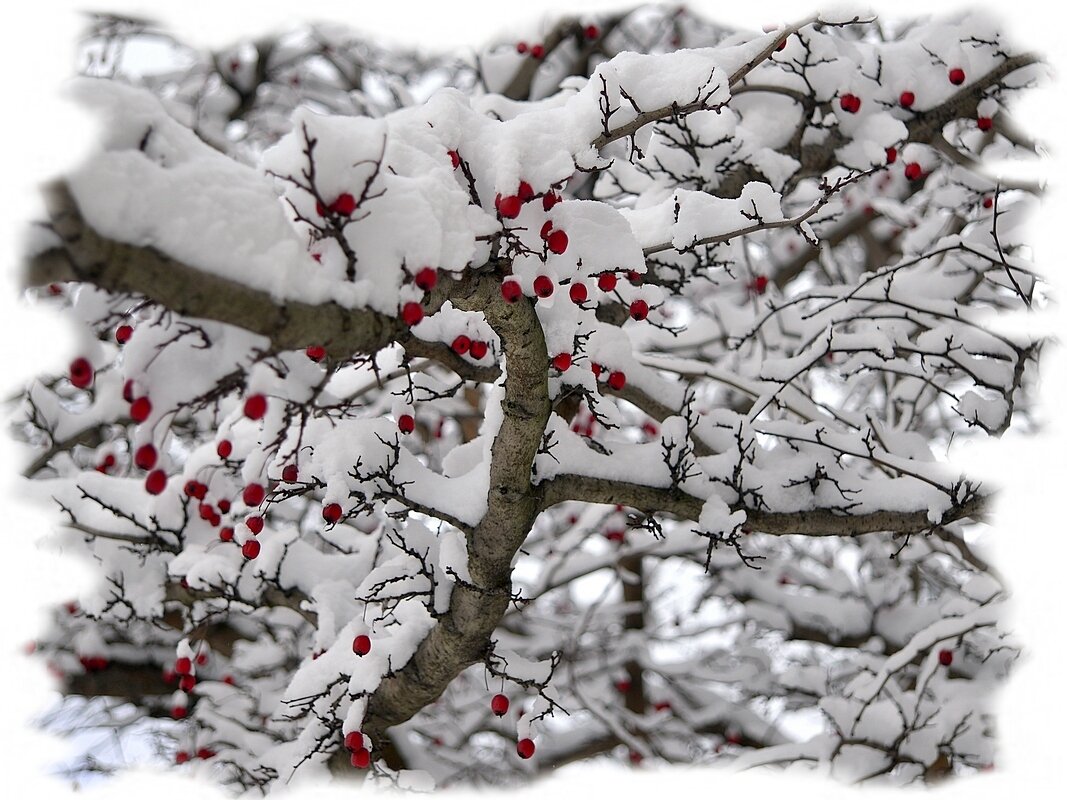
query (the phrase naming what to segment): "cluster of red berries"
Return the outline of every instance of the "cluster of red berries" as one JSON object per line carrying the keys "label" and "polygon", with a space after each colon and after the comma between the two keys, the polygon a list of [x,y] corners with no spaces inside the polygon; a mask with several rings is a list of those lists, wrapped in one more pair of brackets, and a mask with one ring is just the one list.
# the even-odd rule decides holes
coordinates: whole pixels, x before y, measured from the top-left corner
{"label": "cluster of red berries", "polygon": [[81,665],[87,672],[93,672],[102,670],[107,668],[109,664],[109,660],[105,657],[101,656],[82,656],[78,658]]}
{"label": "cluster of red berries", "polygon": [[[206,747],[200,747],[195,753],[195,757],[204,760],[212,758],[216,755],[215,751]],[[188,751],[180,750],[175,755],[175,763],[180,764],[187,763],[193,757]]]}
{"label": "cluster of red berries", "polygon": [[370,763],[370,755],[369,751],[365,746],[364,737],[362,732],[354,731],[347,734],[344,739],[344,747],[351,752],[350,762],[353,767],[360,769],[366,769]]}
{"label": "cluster of red berries", "polygon": [[454,338],[450,346],[456,354],[461,356],[469,354],[472,359],[476,360],[480,360],[486,356],[488,352],[488,343],[481,340],[473,340],[468,336],[461,334]]}
{"label": "cluster of red berries", "polygon": [[[409,328],[418,324],[424,319],[425,312],[420,302],[408,301],[401,306],[400,313],[401,319]],[[418,288],[425,292],[431,291],[436,285],[438,280],[438,271],[432,267],[424,267],[417,272],[414,277],[414,282]]]}
{"label": "cluster of red berries", "polygon": [[553,230],[553,224],[551,220],[547,220],[543,225],[540,232],[541,239],[545,242],[548,249],[552,252],[559,255],[563,254],[566,250],[570,240],[564,231],[559,229]]}
{"label": "cluster of red berries", "polygon": [[321,200],[316,200],[316,213],[321,217],[326,217],[328,213],[333,215],[347,217],[351,216],[358,207],[358,201],[352,194],[345,192],[340,194],[328,205],[324,205]]}
{"label": "cluster of red berries", "polygon": [[842,110],[851,113],[857,113],[861,106],[861,99],[853,93],[846,93],[841,96],[839,102]]}
{"label": "cluster of red berries", "polygon": [[[622,371],[609,371],[606,380],[607,384],[616,391],[620,391],[626,386],[626,374]],[[595,377],[599,380],[607,368],[601,364],[593,363],[591,369]]]}
{"label": "cluster of red berries", "polygon": [[535,44],[531,46],[523,41],[521,41],[516,44],[516,51],[521,55],[529,54],[533,58],[539,60],[543,58],[545,53],[544,45],[540,44]]}

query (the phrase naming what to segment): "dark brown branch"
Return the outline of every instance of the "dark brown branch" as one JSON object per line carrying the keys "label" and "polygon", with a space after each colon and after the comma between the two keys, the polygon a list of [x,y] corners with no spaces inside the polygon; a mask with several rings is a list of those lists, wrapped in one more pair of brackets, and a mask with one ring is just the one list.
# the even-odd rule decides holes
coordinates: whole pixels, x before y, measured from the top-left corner
{"label": "dark brown branch", "polygon": [[[929,530],[932,526],[925,511],[879,511],[856,514],[847,514],[828,509],[816,509],[794,512],[779,512],[748,508],[735,503],[730,510],[746,512],[747,517],[746,528],[776,535],[837,536],[851,536],[877,532],[916,533]],[[704,501],[680,491],[577,475],[566,474],[557,476],[539,485],[544,510],[563,502],[577,501],[628,506],[649,513],[666,513],[681,519],[698,520]],[[978,518],[985,510],[988,499],[983,497],[971,500],[946,513],[940,524],[945,525],[963,518]]]}
{"label": "dark brown branch", "polygon": [[[452,593],[449,611],[441,617],[406,665],[383,680],[369,698],[363,728],[375,741],[382,738],[388,728],[405,721],[441,695],[452,679],[468,666],[486,657],[491,636],[511,601],[510,563],[540,510],[539,498],[530,484],[531,467],[550,413],[546,366],[548,356],[543,334],[532,304],[526,298],[512,305],[504,301],[493,278],[486,276],[467,283],[467,293],[452,297],[455,306],[465,311],[481,310],[500,338],[506,359],[507,375],[502,403],[503,419],[492,446],[488,511],[467,537],[469,581],[458,582]],[[335,769],[344,763],[340,750],[333,760]]]}

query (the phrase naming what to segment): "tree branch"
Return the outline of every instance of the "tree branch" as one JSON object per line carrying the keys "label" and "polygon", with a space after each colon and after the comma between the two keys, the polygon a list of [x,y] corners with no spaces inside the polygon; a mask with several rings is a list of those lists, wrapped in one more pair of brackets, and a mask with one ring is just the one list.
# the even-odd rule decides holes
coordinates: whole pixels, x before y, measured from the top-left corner
{"label": "tree branch", "polygon": [[[885,510],[854,514],[845,514],[829,509],[815,509],[804,511],[773,511],[749,508],[739,503],[731,504],[731,511],[744,511],[747,516],[746,526],[753,530],[776,535],[837,536],[853,536],[874,532],[919,533],[933,528],[925,510],[910,512]],[[605,504],[619,504],[650,513],[666,513],[681,519],[698,521],[704,501],[684,492],[579,475],[562,474],[539,484],[542,511],[563,502],[576,501]],[[985,511],[988,498],[976,498],[948,511],[940,522],[941,527],[962,518],[976,518]]]}

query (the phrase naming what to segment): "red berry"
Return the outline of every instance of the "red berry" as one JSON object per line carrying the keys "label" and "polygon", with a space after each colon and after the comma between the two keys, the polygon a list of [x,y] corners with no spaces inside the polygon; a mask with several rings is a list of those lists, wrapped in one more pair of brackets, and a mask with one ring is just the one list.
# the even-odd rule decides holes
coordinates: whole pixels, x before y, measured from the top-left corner
{"label": "red berry", "polygon": [[182,676],[192,674],[192,659],[183,656],[176,659],[174,669],[175,673]]}
{"label": "red berry", "polygon": [[405,434],[411,434],[415,429],[415,422],[414,417],[410,414],[403,414],[398,418],[397,423],[398,429]]}
{"label": "red berry", "polygon": [[416,273],[414,280],[416,286],[424,291],[430,291],[435,287],[438,279],[438,274],[436,269],[431,267],[425,267]]}
{"label": "red berry", "polygon": [[190,756],[188,752],[184,751],[178,751],[175,755],[175,764],[182,764],[187,762],[190,760]]}
{"label": "red berry", "polygon": [[514,195],[502,196],[498,195],[496,199],[496,208],[500,216],[504,218],[512,219],[518,216],[521,210],[522,202],[518,196]]}
{"label": "red berry", "polygon": [[886,148],[886,163],[891,164],[895,163],[897,156],[897,151],[895,147]]}
{"label": "red berry", "polygon": [[923,177],[923,171],[921,165],[916,162],[910,162],[905,167],[905,177],[911,181],[916,181]]}
{"label": "red berry", "polygon": [[424,316],[424,311],[421,305],[415,302],[406,302],[401,309],[401,316],[402,320],[407,326],[412,327],[420,323]]}
{"label": "red berry", "polygon": [[264,525],[264,520],[262,516],[258,515],[247,516],[244,522],[246,526],[253,535],[257,535],[262,532]]}
{"label": "red berry", "polygon": [[643,278],[642,274],[632,270],[627,272],[627,278],[630,283],[635,286],[640,286],[643,282]]}
{"label": "red berry", "polygon": [[496,694],[491,701],[491,710],[495,716],[502,717],[507,713],[510,703],[509,699],[503,694]]}
{"label": "red berry", "polygon": [[122,395],[124,400],[128,403],[132,403],[134,399],[134,380],[128,380],[124,383]]}
{"label": "red berry", "polygon": [[653,707],[655,711],[662,711],[671,709],[671,705],[669,701],[660,701],[655,703]]}
{"label": "red berry", "polygon": [[[604,537],[609,541],[620,544],[625,541],[625,530],[614,529],[605,532]],[[625,693],[629,688],[629,682],[618,682],[615,687],[622,693]],[[627,688],[620,688],[624,686]]]}
{"label": "red berry", "polygon": [[599,38],[600,32],[599,28],[595,25],[589,25],[585,27],[583,32],[586,39],[590,40],[594,40]]}
{"label": "red berry", "polygon": [[350,760],[352,766],[359,769],[366,769],[370,763],[370,752],[365,748],[359,748],[352,753]]}
{"label": "red berry", "polygon": [[542,200],[543,210],[547,212],[556,204],[562,201],[562,197],[553,191],[549,191],[543,196]]}
{"label": "red berry", "polygon": [[361,732],[357,731],[354,731],[347,734],[344,739],[344,746],[351,751],[355,751],[364,747],[364,738]]}
{"label": "red berry", "polygon": [[982,202],[983,208],[987,209],[991,209],[994,204],[993,197],[985,197]]}
{"label": "red berry", "polygon": [[540,238],[543,240],[547,240],[551,232],[553,225],[552,221],[548,219],[543,225],[540,231]]}
{"label": "red berry", "polygon": [[563,230],[555,230],[547,237],[547,243],[549,250],[556,254],[561,254],[565,252],[569,243],[568,235]]}
{"label": "red berry", "polygon": [[573,283],[570,287],[569,292],[569,296],[572,302],[576,304],[581,304],[587,301],[588,297],[588,291],[585,285],[581,283]]}
{"label": "red berry", "polygon": [[198,512],[201,519],[206,521],[211,519],[215,514],[213,506],[207,503],[201,503],[198,507]]}
{"label": "red berry", "polygon": [[849,113],[856,113],[860,109],[861,101],[859,97],[851,93],[842,94],[840,101],[841,109]]}
{"label": "red berry", "polygon": [[993,125],[993,119],[990,117],[978,117],[977,122],[977,126],[980,131],[988,131],[992,129]]}
{"label": "red berry", "polygon": [[459,167],[461,162],[459,154],[456,150],[449,150],[448,153],[452,164],[454,170]]}
{"label": "red berry", "polygon": [[476,360],[479,360],[486,356],[488,351],[488,346],[486,342],[479,340],[475,340],[471,342],[469,353],[471,357]]}
{"label": "red berry", "polygon": [[118,327],[115,332],[115,339],[118,344],[125,344],[131,338],[133,331],[132,326],[125,324]]}
{"label": "red berry", "polygon": [[326,348],[320,345],[311,345],[306,348],[305,353],[308,359],[317,363],[322,361],[326,355]]}
{"label": "red berry", "polygon": [[915,94],[910,91],[903,91],[899,98],[900,105],[905,108],[910,108],[915,101]]}
{"label": "red berry", "polygon": [[517,194],[520,200],[524,203],[532,199],[535,193],[531,185],[526,181],[520,181]]}
{"label": "red berry", "polygon": [[964,82],[966,78],[964,70],[958,67],[950,70],[948,75],[950,82],[954,85],[960,85]]}
{"label": "red berry", "polygon": [[195,687],[196,681],[195,677],[191,675],[184,675],[179,681],[179,689],[186,692],[190,692]]}
{"label": "red berry", "polygon": [[162,493],[166,486],[167,482],[167,474],[162,470],[153,470],[146,475],[145,484],[145,488],[148,493],[155,495]]}
{"label": "red berry", "polygon": [[354,653],[361,657],[367,655],[371,649],[371,641],[370,637],[364,634],[354,637],[352,648]]}
{"label": "red berry", "polygon": [[505,301],[509,303],[516,302],[522,295],[522,291],[518,282],[513,280],[506,280],[501,285],[501,293]]}
{"label": "red berry", "polygon": [[776,47],[776,51],[780,51],[784,50],[787,44],[788,38],[782,40]]}
{"label": "red berry", "polygon": [[534,754],[536,748],[532,739],[528,738],[523,738],[518,741],[516,747],[516,751],[520,758],[525,759],[531,758]]}
{"label": "red berry", "polygon": [[267,408],[267,400],[265,396],[261,394],[255,394],[246,398],[243,410],[245,416],[250,419],[255,420],[262,419],[266,412]]}
{"label": "red berry", "polygon": [[199,482],[195,480],[188,480],[183,489],[184,494],[188,497],[196,497],[199,491]]}
{"label": "red berry", "polygon": [[295,483],[298,479],[298,467],[294,464],[287,464],[282,471],[282,481],[288,483]]}
{"label": "red berry", "polygon": [[253,538],[246,541],[242,546],[242,553],[247,559],[252,560],[256,558],[259,555],[261,548],[260,542],[256,539]]}
{"label": "red berry", "polygon": [[640,764],[643,760],[643,756],[639,752],[634,750],[630,750],[628,754],[628,758],[631,764],[636,766]]}
{"label": "red berry", "polygon": [[331,524],[336,524],[341,518],[343,513],[342,508],[339,503],[330,503],[325,506],[322,511],[322,516],[325,521]]}
{"label": "red berry", "polygon": [[203,747],[198,749],[196,754],[198,758],[205,760],[214,757],[217,753],[209,748]]}
{"label": "red berry", "polygon": [[527,53],[529,48],[526,42],[521,41],[516,44],[516,49],[519,54],[523,54]]}
{"label": "red berry", "polygon": [[595,377],[599,378],[603,369],[603,367],[599,364],[595,362],[591,364],[591,370]]}
{"label": "red berry", "polygon": [[203,652],[197,654],[195,658],[196,663],[201,666],[206,665],[208,658],[207,654]]}
{"label": "red berry", "polygon": [[948,649],[941,649],[938,655],[939,663],[943,666],[950,666],[953,662],[953,652]]}
{"label": "red berry", "polygon": [[554,291],[554,282],[548,276],[540,275],[534,281],[534,290],[538,297],[545,298],[550,297]]}
{"label": "red berry", "polygon": [[93,369],[89,361],[86,358],[80,357],[74,360],[70,365],[69,374],[70,381],[75,387],[83,389],[88,388],[92,383],[94,375]]}
{"label": "red berry", "polygon": [[315,206],[317,215],[321,217],[325,217],[327,210],[323,203],[317,200]]}
{"label": "red berry", "polygon": [[246,506],[251,507],[255,507],[260,505],[265,497],[266,491],[262,485],[257,483],[251,483],[245,487],[242,493],[242,499]]}
{"label": "red berry", "polygon": [[186,718],[188,713],[188,709],[184,706],[180,705],[175,705],[171,710],[171,714],[172,718],[177,719],[182,719]]}
{"label": "red berry", "polygon": [[598,278],[598,286],[602,291],[609,292],[613,291],[617,284],[617,275],[613,272],[607,272],[601,274]]}
{"label": "red berry", "polygon": [[130,408],[130,416],[133,421],[141,423],[148,419],[152,410],[152,405],[150,401],[147,397],[140,397],[133,401]]}
{"label": "red berry", "polygon": [[216,450],[219,457],[224,459],[229,457],[232,453],[233,447],[232,443],[228,440],[223,440],[218,443]]}
{"label": "red berry", "polygon": [[230,501],[226,499],[220,499],[217,503],[218,508],[220,512],[224,513],[228,513],[230,511],[231,505]]}
{"label": "red berry", "polygon": [[158,458],[158,454],[156,448],[151,444],[145,444],[136,450],[134,457],[135,464],[139,469],[146,470],[151,470],[157,462]]}
{"label": "red berry", "polygon": [[358,203],[352,194],[346,192],[339,195],[329,206],[330,211],[343,216],[349,216],[356,210]]}
{"label": "red berry", "polygon": [[227,674],[222,678],[222,682],[226,684],[231,686],[235,685],[235,680],[232,675]]}
{"label": "red berry", "polygon": [[748,285],[749,290],[756,294],[764,294],[769,284],[769,280],[767,276],[763,275],[756,275]]}
{"label": "red berry", "polygon": [[219,537],[221,541],[226,542],[231,542],[234,538],[234,528],[226,526],[220,529],[219,533]]}
{"label": "red berry", "polygon": [[633,301],[630,305],[630,315],[634,320],[641,321],[647,318],[649,311],[649,307],[647,302],[641,299]]}
{"label": "red berry", "polygon": [[572,357],[570,353],[559,353],[552,360],[552,365],[561,372],[567,371],[570,367],[572,363]]}
{"label": "red berry", "polygon": [[543,45],[539,44],[535,44],[530,49],[530,55],[535,59],[539,59],[543,58],[545,51]]}
{"label": "red berry", "polygon": [[451,349],[458,355],[465,355],[471,348],[471,339],[467,336],[461,334],[454,339],[451,345]]}
{"label": "red berry", "polygon": [[620,371],[614,371],[609,374],[608,383],[611,388],[617,391],[619,391],[623,389],[626,383],[626,377],[624,373]]}

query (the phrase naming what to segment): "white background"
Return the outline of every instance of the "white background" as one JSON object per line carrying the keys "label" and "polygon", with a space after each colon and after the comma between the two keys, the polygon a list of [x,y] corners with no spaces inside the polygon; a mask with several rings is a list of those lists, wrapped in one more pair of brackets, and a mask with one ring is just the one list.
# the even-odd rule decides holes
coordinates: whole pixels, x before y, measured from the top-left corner
{"label": "white background", "polygon": [[[617,9],[630,2],[440,2],[289,0],[190,0],[165,2],[19,0],[5,5],[0,27],[3,94],[0,98],[0,204],[0,397],[9,398],[28,377],[43,371],[62,371],[73,355],[64,321],[17,302],[17,236],[40,211],[34,186],[78,161],[89,145],[85,118],[60,99],[61,81],[72,73],[75,38],[81,24],[77,9],[90,8],[153,16],[194,45],[223,45],[242,35],[264,33],[311,19],[338,20],[390,41],[447,49],[474,45],[495,38],[532,40],[546,11]],[[1063,405],[1067,390],[1064,355],[1049,347],[1043,364],[1045,430],[1033,439],[995,442],[966,453],[967,472],[1003,487],[990,539],[993,559],[1015,588],[1014,630],[1027,647],[1027,657],[998,699],[1001,751],[993,773],[936,790],[935,797],[987,798],[1020,791],[1037,798],[1061,795],[1067,783],[1065,766],[1064,581],[1067,571],[1063,517],[1065,480]],[[63,760],[66,744],[33,730],[27,723],[52,703],[52,685],[39,662],[21,657],[21,649],[45,623],[43,605],[68,600],[88,581],[89,570],[51,555],[38,542],[57,518],[50,510],[22,506],[16,476],[26,457],[0,430],[0,765],[0,779],[7,797],[63,798],[75,796],[67,784],[44,776],[47,767]],[[853,791],[823,779],[748,774],[734,777],[720,769],[625,769],[579,765],[526,791],[508,793],[522,797],[548,792],[613,798],[646,797],[662,791],[723,796],[824,797],[853,796]],[[1058,158],[1067,140],[1063,82],[1032,93],[1018,115],[1025,129],[1050,144],[1054,158],[1037,173],[1053,183],[1043,212],[1031,222],[1037,263],[1059,295],[1064,267],[1064,172]],[[1018,45],[1042,52],[1062,76],[1067,52],[1064,13],[1039,0],[1015,0],[987,8],[1000,16]],[[717,21],[757,29],[765,23],[797,19],[822,6],[813,0],[759,0],[729,4],[703,1],[689,4]],[[78,794],[114,798],[222,797],[187,777],[134,774]],[[873,8],[886,15],[920,14],[975,6],[901,0],[884,0]],[[1024,322],[1063,337],[1061,314]],[[302,790],[298,797],[333,797],[336,792]],[[892,791],[866,790],[877,798]]]}

